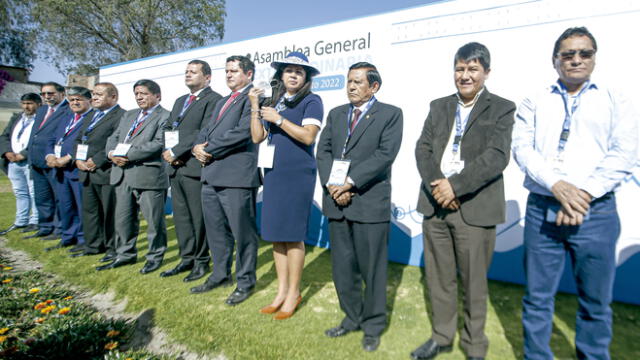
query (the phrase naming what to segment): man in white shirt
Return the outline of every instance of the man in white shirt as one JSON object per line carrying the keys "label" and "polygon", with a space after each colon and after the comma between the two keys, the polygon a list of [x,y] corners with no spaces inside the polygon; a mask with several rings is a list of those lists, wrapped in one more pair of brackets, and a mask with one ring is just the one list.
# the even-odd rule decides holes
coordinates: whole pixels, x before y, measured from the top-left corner
{"label": "man in white shirt", "polygon": [[633,111],[630,102],[591,78],[595,65],[597,45],[594,37],[585,27],[567,29],[557,40],[553,52],[552,61],[559,77],[557,82],[523,101],[518,110],[513,133],[512,148],[515,160],[526,175],[524,185],[530,192],[527,204],[524,234],[526,291],[523,301],[524,359],[553,359],[549,344],[552,328],[555,295],[568,252],[572,260],[572,271],[576,280],[579,306],[576,321],[576,352],[579,359],[609,359],[608,347],[612,336],[612,312],[610,308],[615,270],[615,245],[620,232],[620,222],[617,214],[614,190],[635,165],[637,157],[637,116]]}
{"label": "man in white shirt", "polygon": [[14,115],[0,137],[0,154],[3,169],[7,174],[11,182],[16,201],[16,216],[13,224],[6,229],[0,231],[0,235],[4,235],[15,229],[23,229],[23,232],[37,230],[38,215],[35,203],[33,183],[30,176],[30,167],[27,161],[27,148],[37,109],[42,103],[40,96],[34,93],[26,93],[21,98],[21,107],[24,111]]}

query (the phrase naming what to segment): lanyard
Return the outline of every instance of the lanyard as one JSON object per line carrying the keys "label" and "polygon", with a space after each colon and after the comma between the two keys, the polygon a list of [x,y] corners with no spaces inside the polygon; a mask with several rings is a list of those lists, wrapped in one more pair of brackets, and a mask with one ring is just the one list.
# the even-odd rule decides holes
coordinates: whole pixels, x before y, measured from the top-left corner
{"label": "lanyard", "polygon": [[178,126],[183,118],[183,116],[186,111],[197,97],[195,95],[191,94],[190,94],[188,98],[186,98],[181,111],[178,117],[172,124],[173,131],[174,130],[178,127]]}
{"label": "lanyard", "polygon": [[127,134],[124,142],[127,143],[130,139],[133,134],[133,133],[138,127],[140,125],[149,117],[152,112],[147,112],[146,110],[142,110],[144,111],[141,111],[136,120],[132,125]]}
{"label": "lanyard", "polygon": [[76,128],[76,126],[82,122],[84,118],[89,112],[90,111],[87,111],[79,117],[77,121],[75,120],[75,116],[71,119],[70,123],[66,126],[64,135],[58,140],[57,145],[62,145],[66,137],[70,134],[72,130]]}
{"label": "lanyard", "polygon": [[81,140],[83,143],[87,141],[89,135],[97,125],[100,120],[106,115],[106,112],[102,111],[99,110],[97,114],[94,117],[82,136]]}
{"label": "lanyard", "polygon": [[[354,109],[355,111],[355,106],[351,105],[349,109],[349,112],[347,116],[347,136],[344,143],[341,155],[341,159],[345,159],[344,158],[347,146],[352,134],[351,127],[350,125],[352,120]],[[358,119],[358,122],[354,126],[354,128],[365,115],[377,100],[373,95],[370,100],[366,103]]]}
{"label": "lanyard", "polygon": [[25,118],[22,122],[21,128],[19,131],[17,137],[19,141],[21,137],[24,132],[29,125],[30,124],[31,124],[34,119],[34,116],[30,116],[32,117],[25,117]]}
{"label": "lanyard", "polygon": [[583,93],[590,87],[590,83],[588,82],[585,83],[579,93],[574,97],[571,105],[569,105],[570,96],[566,90],[566,88],[562,82],[558,80],[560,94],[562,97],[564,104],[565,112],[565,116],[562,127],[562,131],[560,137],[558,147],[558,154],[561,154],[564,150],[570,134],[570,130],[572,119],[580,103],[580,99]]}
{"label": "lanyard", "polygon": [[461,105],[458,105],[456,110],[455,119],[455,134],[453,143],[452,148],[453,153],[456,154],[459,150],[461,140],[469,118],[472,111],[469,111],[463,120],[461,115],[460,110]]}

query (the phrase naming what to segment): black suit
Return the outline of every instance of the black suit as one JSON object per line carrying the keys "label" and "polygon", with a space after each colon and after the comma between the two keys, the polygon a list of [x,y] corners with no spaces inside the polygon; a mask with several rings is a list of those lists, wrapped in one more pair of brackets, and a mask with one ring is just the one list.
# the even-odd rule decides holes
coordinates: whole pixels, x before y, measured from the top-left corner
{"label": "black suit", "polygon": [[93,129],[87,132],[89,126],[97,114],[96,110],[93,116],[85,121],[76,140],[74,155],[74,160],[77,155],[77,147],[81,144],[88,146],[86,160],[91,159],[96,164],[96,169],[90,172],[78,170],[79,181],[82,185],[82,223],[85,241],[85,252],[91,254],[105,252],[115,255],[114,228],[115,193],[113,186],[110,185],[110,173],[112,165],[108,159],[105,150],[107,139],[115,130],[125,112],[120,106],[116,105],[94,125]]}
{"label": "black suit", "polygon": [[[8,152],[13,152],[11,141],[11,139],[14,129],[19,123],[23,113],[21,112],[19,113],[14,113],[6,127],[0,136],[0,169],[6,173],[4,174],[8,174],[8,166],[9,162],[4,155]],[[25,162],[28,157],[28,152],[26,148],[19,153],[25,157]]]}
{"label": "black suit", "polygon": [[470,113],[460,142],[460,157],[464,162],[464,167],[459,173],[448,176],[448,180],[460,204],[460,209],[456,211],[442,208],[432,196],[430,182],[446,177],[441,170],[441,161],[445,152],[454,128],[458,99],[455,94],[433,101],[415,152],[418,167],[422,181],[417,209],[424,215],[423,226],[427,283],[433,316],[433,338],[439,345],[448,345],[453,342],[457,326],[457,292],[456,278],[459,273],[466,298],[464,302],[465,325],[461,335],[461,345],[468,356],[485,357],[488,346],[488,340],[483,332],[486,317],[487,289],[486,274],[490,264],[496,238],[495,225],[505,221],[505,203],[502,172],[508,163],[515,106],[513,102],[492,94],[484,88]]}
{"label": "black suit", "polygon": [[183,112],[184,104],[188,101],[190,94],[185,95],[177,99],[170,114],[169,120],[165,124],[164,131],[178,131],[179,139],[178,144],[172,147],[171,151],[177,160],[177,164],[166,167],[171,186],[171,195],[175,228],[180,251],[180,255],[184,264],[192,265],[197,264],[208,265],[209,255],[205,235],[205,229],[202,212],[201,197],[201,163],[192,155],[191,150],[201,129],[212,117],[213,110],[221,95],[207,87],[202,90],[191,104]]}
{"label": "black suit", "polygon": [[[334,159],[339,159],[347,136],[347,119],[351,106],[347,104],[333,109],[329,114],[318,144],[317,159],[320,180],[323,186],[323,214],[329,218],[333,276],[341,307],[346,315],[340,326],[349,330],[363,329],[365,335],[378,336],[384,331],[386,324],[386,300],[387,244],[391,211],[391,168],[400,147],[402,138],[403,117],[401,109],[376,101],[358,122],[346,147],[345,158],[351,160],[348,176],[355,184],[351,191],[355,193],[347,206],[341,207],[336,204],[326,188]],[[362,291],[362,280],[366,285]]]}
{"label": "black suit", "polygon": [[218,101],[206,127],[202,129],[198,137],[197,144],[208,143],[204,150],[213,156],[213,160],[202,169],[202,202],[207,239],[213,260],[214,268],[208,282],[220,282],[231,279],[231,271],[234,243],[237,242],[236,270],[237,288],[248,289],[255,287],[256,275],[255,276],[258,239],[255,216],[255,205],[257,189],[261,184],[257,164],[257,146],[251,141],[250,126],[251,108],[247,94],[250,86],[228,106],[225,112],[220,115],[221,110],[229,98],[228,96]]}

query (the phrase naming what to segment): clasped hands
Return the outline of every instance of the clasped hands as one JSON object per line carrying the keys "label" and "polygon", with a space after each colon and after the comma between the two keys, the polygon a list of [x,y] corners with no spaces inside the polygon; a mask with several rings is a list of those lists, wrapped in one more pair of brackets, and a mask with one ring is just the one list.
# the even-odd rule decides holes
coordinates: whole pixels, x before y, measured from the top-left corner
{"label": "clasped hands", "polygon": [[108,157],[116,166],[123,167],[129,163],[129,159],[127,157],[119,156],[113,156],[113,151],[111,151],[110,153],[109,151]]}
{"label": "clasped hands", "polygon": [[9,162],[19,162],[25,159],[25,158],[22,154],[18,153],[10,152],[6,152],[4,155]]}
{"label": "clasped hands", "polygon": [[67,155],[63,157],[57,158],[54,154],[50,154],[45,157],[46,164],[51,168],[61,168],[66,166],[70,163],[72,159],[70,155]]}
{"label": "clasped hands", "polygon": [[76,160],[75,163],[77,168],[82,171],[94,172],[95,171],[97,167],[96,165],[91,158],[85,161],[81,160]]}
{"label": "clasped hands", "polygon": [[205,148],[208,144],[208,142],[205,142],[201,144],[197,144],[192,148],[192,152],[196,159],[200,162],[202,166],[206,165],[210,162],[212,161],[213,157],[212,155],[208,153],[204,150]]}
{"label": "clasped hands", "polygon": [[432,188],[431,194],[439,205],[443,208],[450,210],[458,210],[460,206],[460,203],[456,196],[450,183],[447,178],[441,178],[443,179],[438,179],[431,182],[430,185]]}
{"label": "clasped hands", "polygon": [[342,207],[346,206],[350,203],[354,193],[350,191],[353,187],[352,183],[346,182],[342,186],[330,185],[327,186],[329,193],[336,203],[338,205]]}
{"label": "clasped hands", "polygon": [[163,159],[168,163],[171,165],[175,166],[179,166],[184,164],[185,163],[181,160],[173,156],[171,150],[167,149],[162,154]]}
{"label": "clasped hands", "polygon": [[552,186],[551,191],[562,207],[557,214],[555,222],[557,226],[566,225],[576,226],[582,224],[589,210],[592,197],[588,192],[578,188],[574,185],[563,180],[560,180]]}

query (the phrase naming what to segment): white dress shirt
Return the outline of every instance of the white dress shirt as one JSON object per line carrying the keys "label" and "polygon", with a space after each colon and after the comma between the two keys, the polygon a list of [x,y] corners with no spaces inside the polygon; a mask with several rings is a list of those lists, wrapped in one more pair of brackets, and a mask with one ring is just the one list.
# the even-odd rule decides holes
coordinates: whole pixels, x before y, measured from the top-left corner
{"label": "white dress shirt", "polygon": [[[11,139],[11,143],[12,151],[17,154],[24,150],[28,145],[29,140],[32,128],[34,123],[35,115],[28,116],[23,113],[20,119],[15,126],[12,133]],[[24,126],[24,129],[20,135],[20,133]]]}
{"label": "white dress shirt", "polygon": [[[517,111],[512,138],[512,150],[515,161],[526,174],[524,185],[531,192],[543,195],[552,196],[550,189],[555,183],[561,180],[568,182],[598,198],[615,189],[635,165],[638,157],[638,117],[630,101],[597,82],[591,81],[580,97],[579,102],[571,120],[569,137],[560,156],[558,147],[565,117],[565,107],[562,95],[565,89],[557,83],[530,97],[524,99]],[[562,158],[562,163],[554,162],[558,158]]]}

